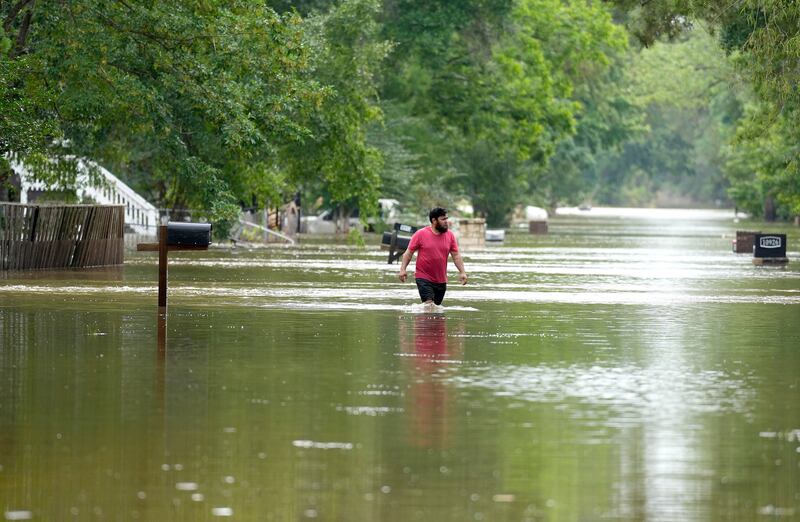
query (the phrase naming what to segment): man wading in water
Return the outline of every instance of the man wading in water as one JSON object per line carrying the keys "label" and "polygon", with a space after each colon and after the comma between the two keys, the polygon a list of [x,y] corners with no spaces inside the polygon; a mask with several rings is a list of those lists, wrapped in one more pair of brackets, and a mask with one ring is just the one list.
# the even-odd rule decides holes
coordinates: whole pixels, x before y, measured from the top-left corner
{"label": "man wading in water", "polygon": [[449,229],[447,212],[444,208],[436,207],[431,210],[429,214],[431,225],[417,231],[412,237],[406,251],[403,255],[399,273],[400,282],[405,282],[407,278],[406,268],[410,262],[415,251],[419,251],[417,258],[415,272],[415,278],[421,301],[427,305],[441,305],[446,291],[447,275],[447,256],[451,255],[454,263],[459,272],[459,279],[462,285],[467,284],[467,277],[455,237]]}

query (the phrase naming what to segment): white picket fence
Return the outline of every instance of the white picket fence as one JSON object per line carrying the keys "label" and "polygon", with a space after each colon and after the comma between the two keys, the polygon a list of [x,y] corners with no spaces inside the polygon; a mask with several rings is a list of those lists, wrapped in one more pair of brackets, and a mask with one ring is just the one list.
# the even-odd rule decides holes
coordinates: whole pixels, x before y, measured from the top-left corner
{"label": "white picket fence", "polygon": [[[32,172],[19,160],[9,157],[9,163],[12,169],[19,176],[21,184],[20,203],[28,203],[28,192],[33,191],[58,190],[71,189],[76,191],[79,200],[90,199],[98,204],[125,205],[124,223],[138,234],[155,235],[159,221],[159,212],[157,208],[146,200],[104,167],[87,160],[78,160],[78,174],[75,187],[52,186],[36,179]],[[101,175],[100,183],[93,182],[89,173],[90,167]]]}

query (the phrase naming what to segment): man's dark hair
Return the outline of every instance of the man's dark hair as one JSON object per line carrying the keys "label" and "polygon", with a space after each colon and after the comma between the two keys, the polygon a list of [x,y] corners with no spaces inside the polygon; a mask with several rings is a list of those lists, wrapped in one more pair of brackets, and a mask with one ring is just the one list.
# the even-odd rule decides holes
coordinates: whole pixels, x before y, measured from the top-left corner
{"label": "man's dark hair", "polygon": [[447,210],[441,207],[435,207],[430,211],[429,216],[430,221],[432,222],[436,219],[443,216],[447,215]]}
{"label": "man's dark hair", "polygon": [[442,208],[443,207],[434,207],[428,215],[432,224],[434,219],[442,217],[447,215],[447,210]]}

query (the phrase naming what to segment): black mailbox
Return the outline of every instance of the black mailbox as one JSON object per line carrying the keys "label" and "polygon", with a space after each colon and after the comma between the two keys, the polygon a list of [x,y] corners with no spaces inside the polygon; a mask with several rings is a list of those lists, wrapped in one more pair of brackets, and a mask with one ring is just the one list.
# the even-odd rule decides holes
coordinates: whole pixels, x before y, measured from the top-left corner
{"label": "black mailbox", "polygon": [[[399,250],[406,250],[410,242],[411,237],[401,236],[396,236],[395,248]],[[392,242],[392,238],[393,234],[389,232],[384,232],[382,238],[382,245],[390,246]]]}
{"label": "black mailbox", "polygon": [[759,258],[786,258],[786,234],[755,234],[754,247],[754,257]]}
{"label": "black mailbox", "polygon": [[174,222],[167,223],[167,244],[171,246],[208,247],[211,242],[211,223],[196,223]]}
{"label": "black mailbox", "polygon": [[398,231],[399,232],[403,232],[412,234],[418,230],[418,227],[414,227],[414,226],[397,223],[394,223],[394,230]]}
{"label": "black mailbox", "polygon": [[416,232],[418,228],[413,226],[395,223],[393,232],[384,232],[382,237],[381,248],[389,250],[388,263],[390,264],[401,256],[407,250],[411,237],[398,235],[401,232],[412,234]]}

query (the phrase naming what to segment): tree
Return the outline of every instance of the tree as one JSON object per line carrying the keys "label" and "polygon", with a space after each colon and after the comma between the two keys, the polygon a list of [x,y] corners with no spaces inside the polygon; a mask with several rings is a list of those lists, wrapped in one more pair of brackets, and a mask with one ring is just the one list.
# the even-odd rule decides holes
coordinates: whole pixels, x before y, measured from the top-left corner
{"label": "tree", "polygon": [[285,158],[287,166],[295,183],[304,185],[305,190],[326,195],[331,203],[339,208],[344,229],[351,209],[359,208],[362,216],[376,213],[379,194],[382,158],[378,150],[367,143],[368,126],[382,117],[378,103],[377,84],[382,62],[392,47],[380,38],[380,27],[376,19],[380,6],[377,0],[346,0],[324,13],[317,13],[308,19],[307,26],[311,41],[313,78],[325,86],[329,93],[309,122],[311,137],[288,148]]}
{"label": "tree", "polygon": [[[520,0],[516,2],[434,2],[421,5],[416,2],[396,2],[387,7],[387,31],[397,42],[398,52],[389,61],[395,72],[384,83],[384,98],[406,111],[403,128],[411,132],[402,140],[393,141],[394,150],[407,151],[406,158],[420,158],[413,162],[416,183],[439,181],[449,187],[455,199],[460,193],[470,198],[477,213],[486,217],[491,226],[504,224],[513,205],[523,202],[528,187],[534,184],[561,140],[573,134],[581,106],[573,97],[575,84],[608,69],[611,54],[625,47],[625,33],[614,25],[608,12],[599,4],[581,1],[566,4],[553,0]],[[419,141],[432,138],[445,144],[439,148]],[[424,28],[422,35],[410,28]],[[488,15],[482,10],[494,6]]]}
{"label": "tree", "polygon": [[[24,155],[35,154],[86,156],[105,164],[162,205],[203,209],[213,220],[231,219],[238,211],[237,202],[259,187],[274,169],[280,147],[308,138],[307,120],[325,98],[325,90],[307,75],[309,56],[298,16],[280,16],[256,2],[231,3],[222,1],[141,3],[106,0],[79,0],[65,4],[34,3],[22,0],[16,4],[1,3],[6,44],[0,59],[2,105],[32,106],[28,122],[16,118],[3,146]],[[23,125],[35,130],[29,140],[18,129]],[[66,138],[53,150],[53,138]]]}
{"label": "tree", "polygon": [[725,150],[726,171],[731,183],[730,193],[739,208],[755,216],[761,216],[768,222],[780,217],[785,219],[800,214],[800,172],[798,172],[798,158],[800,154],[800,145],[794,136],[794,125],[782,118],[775,122],[766,123],[760,120],[770,113],[754,103],[747,106],[746,116],[741,119],[735,138]]}
{"label": "tree", "polygon": [[[628,26],[643,28],[635,32],[645,44],[650,44],[663,35],[674,36],[698,20],[704,20],[719,33],[720,44],[732,57],[742,75],[751,83],[760,103],[751,106],[748,120],[742,120],[735,144],[742,149],[741,153],[729,151],[726,174],[733,184],[731,196],[741,206],[755,210],[767,210],[777,203],[776,215],[798,215],[797,197],[800,175],[796,160],[791,159],[791,153],[799,148],[800,134],[789,122],[796,121],[800,111],[800,93],[796,87],[800,78],[800,68],[795,66],[800,60],[800,5],[792,2],[766,2],[758,0],[745,0],[733,3],[722,1],[696,3],[680,0],[640,3],[633,0],[615,0],[615,4],[630,15]],[[756,158],[750,152],[762,145],[761,158]],[[742,168],[749,164],[756,167],[747,174]],[[759,209],[753,202],[763,198]],[[762,114],[753,114],[754,108]]]}
{"label": "tree", "polygon": [[381,174],[385,192],[398,195],[418,213],[435,205],[452,207],[463,197],[471,197],[468,186],[464,183],[463,156],[467,149],[465,131],[468,120],[478,107],[486,88],[483,84],[487,70],[480,71],[489,59],[512,6],[511,0],[433,0],[396,0],[384,2],[383,21],[385,35],[396,45],[388,60],[381,91],[382,104],[387,116],[385,125],[371,129],[372,140],[386,158]]}
{"label": "tree", "polygon": [[728,183],[723,174],[724,162],[721,151],[734,132],[736,120],[740,117],[742,101],[748,98],[747,90],[738,88],[733,65],[703,24],[696,24],[669,42],[656,42],[650,47],[633,51],[626,71],[627,101],[644,110],[644,127],[625,141],[619,149],[601,153],[593,170],[597,180],[595,203],[631,205],[714,205],[726,200]]}
{"label": "tree", "polygon": [[628,73],[633,52],[623,52],[623,45],[608,51],[610,65],[607,70],[599,69],[574,80],[575,85],[573,97],[580,105],[576,115],[576,126],[575,133],[564,138],[557,144],[555,152],[545,168],[540,170],[531,186],[531,192],[539,204],[555,209],[559,204],[577,205],[586,201],[604,202],[604,194],[619,194],[621,183],[608,177],[609,172],[602,168],[603,159],[615,156],[625,144],[639,137],[647,131],[644,107],[631,93],[629,87],[631,79]]}

